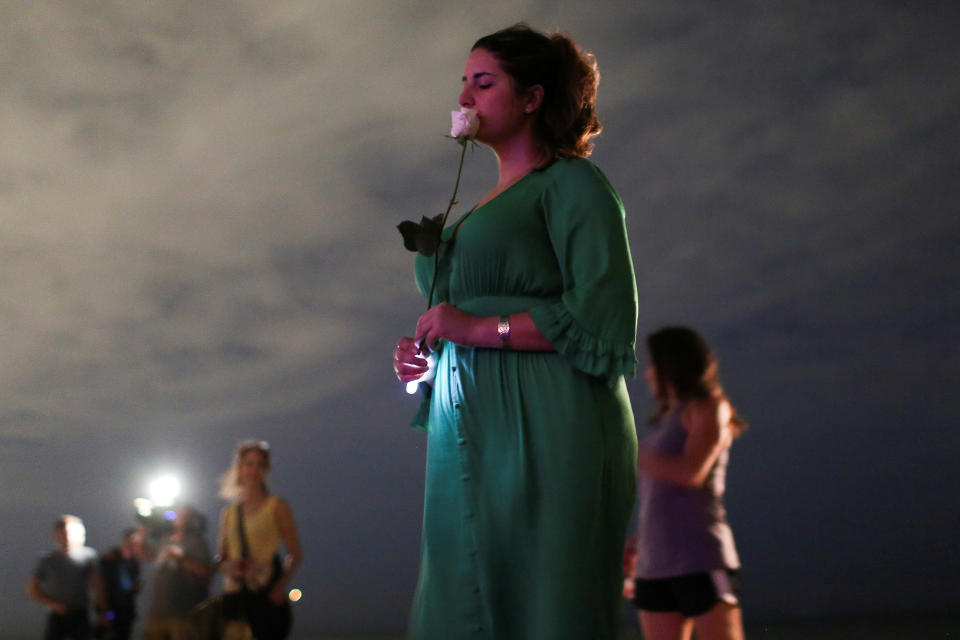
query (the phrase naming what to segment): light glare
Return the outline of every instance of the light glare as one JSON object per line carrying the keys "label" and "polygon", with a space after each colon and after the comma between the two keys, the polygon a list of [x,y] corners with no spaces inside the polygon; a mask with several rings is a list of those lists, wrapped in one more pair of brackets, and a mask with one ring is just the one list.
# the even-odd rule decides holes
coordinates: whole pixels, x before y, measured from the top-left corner
{"label": "light glare", "polygon": [[413,380],[415,381],[410,381],[406,383],[406,392],[411,395],[416,393],[419,383],[420,382]]}
{"label": "light glare", "polygon": [[289,591],[288,597],[291,602],[298,602],[302,597],[302,590],[295,588]]}
{"label": "light glare", "polygon": [[152,512],[153,504],[151,500],[144,498],[138,498],[134,500],[134,505],[139,515],[145,517],[149,517]]}
{"label": "light glare", "polygon": [[172,474],[158,478],[150,483],[148,490],[153,503],[157,506],[164,507],[172,506],[180,492],[180,483]]}

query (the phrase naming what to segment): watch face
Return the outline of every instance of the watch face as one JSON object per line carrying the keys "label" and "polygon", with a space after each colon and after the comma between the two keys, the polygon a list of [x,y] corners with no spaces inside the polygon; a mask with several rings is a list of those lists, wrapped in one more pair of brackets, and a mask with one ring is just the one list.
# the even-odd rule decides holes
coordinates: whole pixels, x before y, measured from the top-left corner
{"label": "watch face", "polygon": [[501,317],[498,323],[497,328],[497,332],[500,339],[503,343],[508,343],[510,336],[510,326],[508,317]]}

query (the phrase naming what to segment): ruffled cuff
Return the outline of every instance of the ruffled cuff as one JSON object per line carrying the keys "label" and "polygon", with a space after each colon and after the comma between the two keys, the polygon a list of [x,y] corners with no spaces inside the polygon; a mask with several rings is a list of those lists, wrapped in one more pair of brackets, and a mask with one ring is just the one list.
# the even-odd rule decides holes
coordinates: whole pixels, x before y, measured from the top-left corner
{"label": "ruffled cuff", "polygon": [[637,361],[634,343],[606,340],[587,333],[574,319],[562,301],[556,301],[530,309],[529,312],[534,323],[546,339],[577,369],[594,376],[605,377],[609,386],[614,386],[620,376],[632,377],[636,374]]}
{"label": "ruffled cuff", "polygon": [[428,422],[431,403],[432,391],[432,385],[428,384],[420,384],[418,386],[420,393],[420,407],[410,422],[410,426],[425,432],[428,431]]}

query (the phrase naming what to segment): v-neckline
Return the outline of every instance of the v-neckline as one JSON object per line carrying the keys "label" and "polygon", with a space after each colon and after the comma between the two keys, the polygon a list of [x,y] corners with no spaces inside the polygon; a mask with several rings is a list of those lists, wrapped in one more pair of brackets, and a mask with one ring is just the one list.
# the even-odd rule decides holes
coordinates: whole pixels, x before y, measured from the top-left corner
{"label": "v-neckline", "polygon": [[526,180],[530,176],[538,170],[532,169],[500,192],[485,202],[476,205],[464,214],[457,220],[456,224],[449,227],[453,229],[449,239],[452,239],[460,229],[470,215],[483,208],[489,205],[500,198]]}

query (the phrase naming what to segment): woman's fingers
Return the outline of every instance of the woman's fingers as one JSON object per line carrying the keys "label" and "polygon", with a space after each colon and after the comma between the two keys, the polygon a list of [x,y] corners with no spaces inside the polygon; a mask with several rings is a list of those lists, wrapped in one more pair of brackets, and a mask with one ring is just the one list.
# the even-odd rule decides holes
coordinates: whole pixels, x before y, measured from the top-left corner
{"label": "woman's fingers", "polygon": [[420,376],[428,370],[428,365],[423,365],[407,364],[397,361],[394,365],[394,370],[398,377],[405,376]]}
{"label": "woman's fingers", "polygon": [[445,338],[444,332],[443,313],[448,303],[441,303],[422,315],[418,320],[415,338],[415,342],[420,346],[420,353],[425,355],[435,350],[435,348],[440,339]]}
{"label": "woman's fingers", "polygon": [[467,345],[472,327],[477,318],[444,301],[435,306],[422,315],[418,320],[415,340],[428,346],[431,352],[441,339],[456,344]]}
{"label": "woman's fingers", "polygon": [[399,347],[394,350],[393,357],[394,361],[409,364],[415,364],[421,366],[425,366],[425,362],[424,358],[420,356],[418,347],[414,347],[410,350],[400,349]]}
{"label": "woman's fingers", "polygon": [[407,382],[421,377],[428,369],[428,364],[427,360],[419,355],[419,350],[415,341],[412,338],[404,337],[399,340],[393,353],[395,374],[403,382]]}

